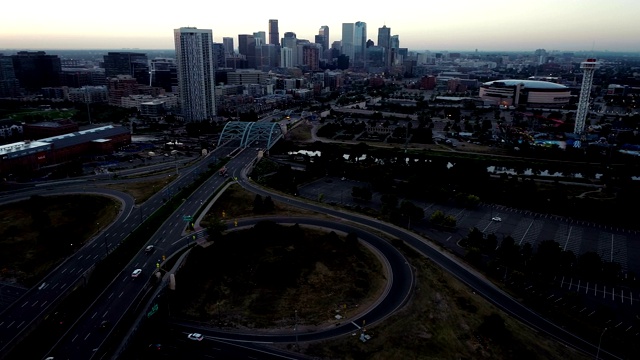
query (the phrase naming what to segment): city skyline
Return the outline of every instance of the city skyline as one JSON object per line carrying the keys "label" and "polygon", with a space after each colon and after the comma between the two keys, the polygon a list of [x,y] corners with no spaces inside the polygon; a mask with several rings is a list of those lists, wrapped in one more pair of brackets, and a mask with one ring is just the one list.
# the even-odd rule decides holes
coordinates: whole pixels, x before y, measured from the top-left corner
{"label": "city skyline", "polygon": [[287,9],[285,5],[276,11],[267,3],[249,1],[250,12],[239,12],[236,6],[222,3],[195,13],[192,7],[151,7],[147,4],[114,0],[98,11],[89,11],[85,4],[75,0],[68,2],[61,8],[58,3],[37,0],[29,3],[10,2],[0,16],[0,49],[34,50],[109,49],[173,49],[173,29],[187,26],[208,29],[212,29],[214,42],[222,43],[223,37],[231,37],[237,41],[239,34],[252,34],[259,31],[269,32],[269,19],[278,20],[280,37],[286,32],[295,32],[298,38],[313,41],[321,26],[326,25],[331,29],[329,43],[340,40],[342,24],[361,21],[367,24],[367,38],[377,42],[377,29],[385,25],[391,29],[391,35],[399,35],[400,46],[414,51],[429,50],[470,51],[529,51],[539,48],[550,50],[577,51],[585,50],[635,52],[640,51],[635,15],[640,12],[640,3],[633,0],[569,0],[563,1],[547,0],[518,4],[504,0],[488,0],[483,2],[460,0],[453,6],[448,3],[398,7],[391,6],[379,11],[375,7],[363,8],[355,4],[326,0],[321,8],[314,8],[312,13]]}

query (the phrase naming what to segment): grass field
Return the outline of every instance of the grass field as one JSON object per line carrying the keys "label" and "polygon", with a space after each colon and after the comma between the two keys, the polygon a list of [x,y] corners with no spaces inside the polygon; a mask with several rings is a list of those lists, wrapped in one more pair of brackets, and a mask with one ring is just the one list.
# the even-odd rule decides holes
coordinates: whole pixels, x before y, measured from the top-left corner
{"label": "grass field", "polygon": [[120,202],[108,197],[89,195],[67,195],[63,196],[36,196],[24,201],[0,206],[0,277],[3,281],[16,282],[26,286],[31,286],[36,283],[56,265],[85,243],[90,238],[114,220],[120,210]]}
{"label": "grass field", "polygon": [[51,120],[72,118],[71,117],[78,111],[74,109],[68,110],[30,110],[18,112],[14,113],[9,116],[10,119],[17,121],[30,123],[31,122]]}

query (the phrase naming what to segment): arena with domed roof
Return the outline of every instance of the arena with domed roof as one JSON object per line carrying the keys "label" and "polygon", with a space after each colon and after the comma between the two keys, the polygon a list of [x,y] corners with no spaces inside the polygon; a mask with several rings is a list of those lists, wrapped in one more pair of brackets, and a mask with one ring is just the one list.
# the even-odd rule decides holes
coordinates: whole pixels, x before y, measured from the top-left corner
{"label": "arena with domed roof", "polygon": [[487,102],[492,102],[497,105],[506,106],[512,106],[523,105],[531,107],[561,107],[568,104],[571,98],[571,92],[569,88],[563,85],[546,81],[519,79],[508,79],[504,80],[497,80],[484,83],[480,88],[479,97]]}

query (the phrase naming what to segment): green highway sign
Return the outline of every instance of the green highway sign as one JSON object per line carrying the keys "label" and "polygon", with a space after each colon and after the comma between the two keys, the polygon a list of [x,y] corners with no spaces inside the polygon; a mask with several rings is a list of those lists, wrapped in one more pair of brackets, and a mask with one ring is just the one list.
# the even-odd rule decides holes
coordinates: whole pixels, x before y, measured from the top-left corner
{"label": "green highway sign", "polygon": [[147,315],[148,319],[150,317],[158,311],[158,304],[154,304],[150,311],[149,311]]}

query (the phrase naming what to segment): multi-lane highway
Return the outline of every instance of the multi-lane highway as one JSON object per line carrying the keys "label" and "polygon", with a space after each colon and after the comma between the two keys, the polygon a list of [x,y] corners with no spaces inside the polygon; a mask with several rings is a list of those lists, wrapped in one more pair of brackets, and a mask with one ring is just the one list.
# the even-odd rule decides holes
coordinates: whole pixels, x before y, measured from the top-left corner
{"label": "multi-lane highway", "polygon": [[[98,235],[55,269],[36,286],[21,295],[19,299],[3,310],[0,314],[0,357],[6,355],[21,337],[49,311],[51,307],[73,287],[87,280],[96,262],[100,261],[150,215],[164,204],[163,199],[167,192],[174,194],[194,180],[195,176],[207,170],[209,164],[215,163],[216,159],[227,155],[232,149],[220,148],[193,166],[181,170],[180,176],[174,181],[169,183],[163,191],[156,194],[142,204],[136,206],[132,197],[124,193],[96,186],[96,182],[85,179],[49,183],[45,186],[37,186],[3,196],[4,203],[22,200],[36,194],[43,195],[69,193],[96,193],[120,199],[122,205],[116,221],[102,229]],[[193,214],[199,208],[210,193],[202,188],[197,200],[185,201],[178,213],[157,233],[158,237],[151,240],[161,248],[171,249],[165,243],[179,239],[186,223],[181,219],[183,215]],[[112,295],[108,293],[105,297],[122,298],[122,291],[133,291],[128,288],[123,288],[120,293]],[[100,316],[95,315],[93,319],[115,321],[116,317]],[[219,186],[223,180],[213,177],[211,181],[218,181],[212,186]],[[152,273],[149,267],[144,274],[148,276]],[[123,273],[134,271],[131,269],[123,269]]]}
{"label": "multi-lane highway", "polygon": [[[98,298],[94,300],[81,317],[60,340],[50,353],[66,359],[83,359],[100,358],[112,349],[100,349],[105,339],[127,311],[142,294],[152,288],[149,278],[153,276],[157,268],[158,264],[162,263],[162,255],[170,255],[189,244],[197,234],[184,234],[187,224],[184,216],[192,216],[197,213],[198,209],[204,206],[211,196],[227,179],[216,175],[211,177],[198,188],[164,223],[155,233],[146,245],[154,245],[154,250],[150,253],[141,250],[122,271],[109,285]],[[180,187],[186,186],[188,182],[193,181],[192,172],[197,170],[193,169],[183,173],[176,185]],[[243,166],[246,160],[243,155],[231,160],[226,166],[232,170],[236,166]],[[100,329],[100,324],[104,321],[108,321],[111,326],[107,329]],[[136,269],[142,269],[142,274],[136,277],[132,277],[132,272]],[[255,158],[256,152],[251,155]]]}

